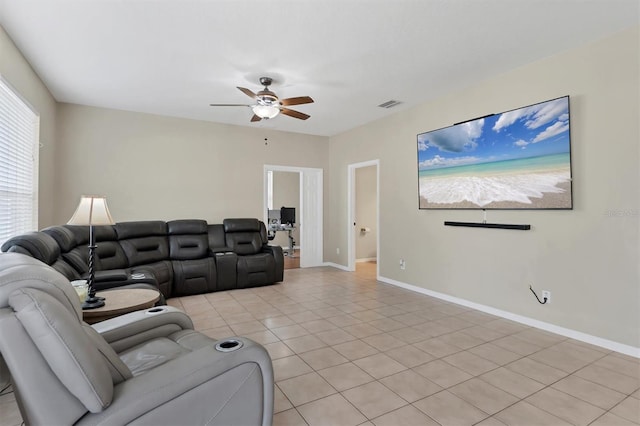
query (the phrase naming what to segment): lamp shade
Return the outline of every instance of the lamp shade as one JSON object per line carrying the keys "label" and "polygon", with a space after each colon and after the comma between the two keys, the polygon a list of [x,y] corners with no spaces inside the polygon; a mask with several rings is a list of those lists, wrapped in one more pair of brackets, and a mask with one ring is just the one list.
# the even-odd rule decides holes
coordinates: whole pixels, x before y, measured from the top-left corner
{"label": "lamp shade", "polygon": [[278,107],[270,105],[256,105],[252,107],[254,114],[261,118],[266,119],[274,118],[280,113],[280,109]]}
{"label": "lamp shade", "polygon": [[106,199],[105,197],[95,196],[82,196],[79,204],[75,212],[67,224],[72,225],[82,225],[86,226],[95,225],[110,225],[115,223],[112,218],[107,206]]}

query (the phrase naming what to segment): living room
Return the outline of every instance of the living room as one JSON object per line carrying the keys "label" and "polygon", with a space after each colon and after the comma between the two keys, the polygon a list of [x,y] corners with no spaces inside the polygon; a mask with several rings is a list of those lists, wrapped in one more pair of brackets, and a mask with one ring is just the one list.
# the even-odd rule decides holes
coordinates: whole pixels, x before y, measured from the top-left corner
{"label": "living room", "polygon": [[[0,73],[40,114],[39,203],[39,228],[66,223],[83,193],[105,193],[116,221],[198,218],[214,223],[228,217],[263,217],[263,176],[265,164],[323,169],[324,174],[323,243],[326,269],[348,270],[348,165],[379,159],[379,282],[415,291],[632,356],[640,356],[639,182],[639,59],[638,6],[623,2],[606,2],[635,10],[634,24],[525,64],[520,64],[472,82],[463,82],[454,90],[431,94],[424,103],[328,136],[224,124],[56,100],[5,29],[0,29]],[[567,95],[571,98],[573,210],[488,211],[488,222],[532,224],[528,232],[444,227],[443,221],[482,221],[482,210],[419,210],[417,205],[416,134],[473,118]],[[528,286],[554,294],[550,304],[539,305]],[[580,15],[596,21],[598,15]],[[245,82],[228,82],[231,87]]]}

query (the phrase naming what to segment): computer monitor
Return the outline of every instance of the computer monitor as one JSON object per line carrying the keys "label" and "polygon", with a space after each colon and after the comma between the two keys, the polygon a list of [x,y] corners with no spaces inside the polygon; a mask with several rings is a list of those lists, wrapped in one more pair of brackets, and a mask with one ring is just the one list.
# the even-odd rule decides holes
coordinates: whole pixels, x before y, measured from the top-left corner
{"label": "computer monitor", "polygon": [[279,210],[273,210],[269,209],[268,212],[268,220],[269,224],[280,224],[281,216],[281,211]]}
{"label": "computer monitor", "polygon": [[280,220],[282,224],[285,224],[294,225],[296,220],[295,219],[295,208],[293,207],[282,207],[280,210]]}

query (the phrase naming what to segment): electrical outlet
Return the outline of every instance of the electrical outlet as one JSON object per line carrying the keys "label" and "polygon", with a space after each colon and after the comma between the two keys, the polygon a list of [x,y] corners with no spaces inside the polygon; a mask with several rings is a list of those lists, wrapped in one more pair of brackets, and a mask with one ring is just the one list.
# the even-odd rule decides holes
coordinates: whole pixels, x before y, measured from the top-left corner
{"label": "electrical outlet", "polygon": [[405,270],[406,266],[406,263],[404,259],[400,259],[399,265],[400,263],[400,268],[401,270]]}
{"label": "electrical outlet", "polygon": [[551,296],[551,292],[546,290],[543,290],[542,293],[543,302],[545,298],[546,299],[546,303],[550,303]]}
{"label": "electrical outlet", "polygon": [[339,255],[340,253],[340,248],[336,248],[336,254]]}

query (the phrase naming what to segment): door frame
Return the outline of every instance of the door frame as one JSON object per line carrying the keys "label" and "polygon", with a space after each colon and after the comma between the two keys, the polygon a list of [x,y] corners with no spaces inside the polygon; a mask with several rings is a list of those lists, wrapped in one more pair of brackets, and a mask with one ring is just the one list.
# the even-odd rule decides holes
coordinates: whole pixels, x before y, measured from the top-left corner
{"label": "door frame", "polygon": [[355,237],[356,227],[353,223],[356,223],[356,170],[363,167],[376,166],[376,260],[376,277],[380,276],[380,217],[380,159],[366,161],[350,164],[348,165],[347,182],[348,199],[347,236],[347,248],[348,252],[347,257],[348,261],[347,268],[350,271],[355,271],[356,259]]}
{"label": "door frame", "polygon": [[292,166],[270,165],[264,165],[263,180],[264,191],[263,196],[263,207],[264,223],[268,223],[267,211],[268,195],[268,180],[267,175],[269,171],[292,172],[299,173],[300,182],[299,187],[299,201],[300,211],[296,213],[297,225],[299,229],[300,263],[300,268],[319,266],[323,265],[323,169]]}

